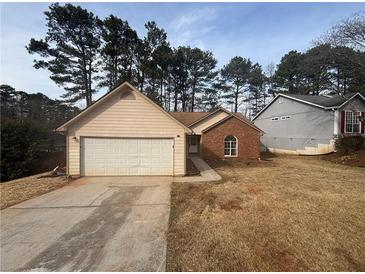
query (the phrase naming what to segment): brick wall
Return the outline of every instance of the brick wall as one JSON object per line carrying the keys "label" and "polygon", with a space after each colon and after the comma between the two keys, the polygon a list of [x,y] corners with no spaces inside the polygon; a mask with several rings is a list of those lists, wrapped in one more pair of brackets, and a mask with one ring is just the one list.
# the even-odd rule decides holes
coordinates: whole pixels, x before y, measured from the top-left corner
{"label": "brick wall", "polygon": [[205,159],[224,159],[224,140],[226,136],[231,135],[236,136],[238,143],[238,153],[237,157],[228,157],[233,160],[234,158],[242,160],[257,159],[259,158],[260,150],[260,133],[256,130],[234,117],[231,117],[222,123],[213,128],[208,131],[203,133],[202,138],[202,157]]}

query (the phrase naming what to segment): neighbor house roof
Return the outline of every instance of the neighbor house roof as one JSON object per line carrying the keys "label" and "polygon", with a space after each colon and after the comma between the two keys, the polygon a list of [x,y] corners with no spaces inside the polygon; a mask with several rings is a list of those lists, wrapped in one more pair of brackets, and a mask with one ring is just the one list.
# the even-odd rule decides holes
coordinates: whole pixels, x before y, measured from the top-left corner
{"label": "neighbor house roof", "polygon": [[331,96],[319,95],[310,95],[288,94],[284,94],[280,93],[267,105],[253,118],[253,121],[263,113],[277,98],[282,97],[288,98],[297,101],[317,107],[324,109],[336,109],[341,107],[346,104],[355,97],[358,96],[365,100],[365,96],[358,92],[359,93],[350,93],[346,95],[335,95]]}
{"label": "neighbor house roof", "polygon": [[339,106],[348,100],[354,94],[343,96],[339,95],[329,96],[318,95],[320,96],[311,95],[307,95],[289,94],[284,94],[290,97],[294,98],[324,107],[335,107]]}

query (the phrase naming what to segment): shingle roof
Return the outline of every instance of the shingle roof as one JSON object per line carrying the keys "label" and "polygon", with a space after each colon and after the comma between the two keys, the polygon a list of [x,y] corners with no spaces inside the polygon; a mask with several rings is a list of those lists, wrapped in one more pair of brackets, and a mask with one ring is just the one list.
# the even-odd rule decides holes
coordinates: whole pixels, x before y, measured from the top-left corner
{"label": "shingle roof", "polygon": [[290,97],[294,98],[324,107],[334,107],[338,106],[342,104],[346,101],[352,96],[355,94],[351,94],[344,96],[339,95],[329,96],[324,96],[308,95],[288,94],[284,94]]}
{"label": "shingle roof", "polygon": [[170,112],[170,113],[175,119],[179,121],[186,126],[188,126],[199,120],[204,117],[211,113],[212,112]]}
{"label": "shingle roof", "polygon": [[[213,112],[170,112],[170,113],[175,119],[179,121],[183,124],[188,127],[199,120],[200,120],[205,117],[206,117]],[[252,127],[261,132],[263,131],[257,127],[241,113],[231,113],[233,115],[231,115],[226,118],[230,117],[234,117],[233,116],[243,121],[248,124]],[[220,121],[210,127],[216,127],[214,126],[218,124],[225,119],[220,120]],[[230,113],[230,112],[227,111],[227,113]]]}

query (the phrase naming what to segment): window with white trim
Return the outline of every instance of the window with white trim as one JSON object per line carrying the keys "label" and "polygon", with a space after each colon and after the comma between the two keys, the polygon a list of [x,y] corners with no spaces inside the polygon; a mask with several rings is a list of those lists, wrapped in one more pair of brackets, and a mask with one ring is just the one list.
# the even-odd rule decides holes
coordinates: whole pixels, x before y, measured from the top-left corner
{"label": "window with white trim", "polygon": [[224,156],[227,157],[233,157],[237,156],[237,139],[235,136],[229,135],[230,136],[226,136],[224,140]]}
{"label": "window with white trim", "polygon": [[361,114],[360,112],[346,111],[345,114],[345,133],[360,133],[361,129],[360,125],[360,121],[359,116],[360,118]]}

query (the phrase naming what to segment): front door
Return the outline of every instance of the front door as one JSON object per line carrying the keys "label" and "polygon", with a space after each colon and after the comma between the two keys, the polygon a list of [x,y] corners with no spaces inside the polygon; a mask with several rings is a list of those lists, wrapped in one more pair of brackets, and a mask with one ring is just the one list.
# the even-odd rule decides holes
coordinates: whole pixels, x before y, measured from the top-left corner
{"label": "front door", "polygon": [[198,136],[189,136],[189,153],[198,153],[198,143],[199,141]]}

